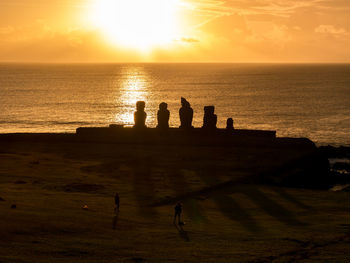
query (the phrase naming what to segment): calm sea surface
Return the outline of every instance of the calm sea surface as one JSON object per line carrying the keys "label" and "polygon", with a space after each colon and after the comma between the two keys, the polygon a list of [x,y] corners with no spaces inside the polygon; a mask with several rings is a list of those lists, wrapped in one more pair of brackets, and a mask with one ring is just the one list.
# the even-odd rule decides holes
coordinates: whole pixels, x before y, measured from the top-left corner
{"label": "calm sea surface", "polygon": [[58,65],[34,64],[0,64],[0,133],[25,132],[74,132],[78,126],[106,126],[112,123],[132,125],[135,102],[139,100],[146,100],[147,124],[150,128],[156,126],[156,113],[160,102],[166,102],[171,113],[170,126],[179,126],[178,110],[180,106],[180,96],[185,97],[191,104],[194,110],[194,126],[202,126],[203,110],[204,105],[215,105],[215,110],[218,117],[218,127],[225,127],[227,117],[233,117],[236,128],[261,129],[277,130],[277,136],[308,137],[321,145],[329,144],[336,145],[350,145],[350,65],[274,64],[63,64]]}

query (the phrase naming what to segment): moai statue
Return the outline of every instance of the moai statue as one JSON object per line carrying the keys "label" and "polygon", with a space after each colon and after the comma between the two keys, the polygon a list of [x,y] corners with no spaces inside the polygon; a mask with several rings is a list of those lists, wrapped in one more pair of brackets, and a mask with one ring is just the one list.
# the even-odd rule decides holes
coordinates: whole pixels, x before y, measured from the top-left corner
{"label": "moai statue", "polygon": [[214,114],[215,107],[213,106],[206,106],[205,105],[204,110],[203,127],[201,128],[210,129],[216,129],[217,119],[217,115]]}
{"label": "moai statue", "polygon": [[233,131],[234,129],[234,125],[233,127],[234,122],[232,118],[228,118],[226,124],[226,130],[229,131]]}
{"label": "moai statue", "polygon": [[136,104],[136,112],[134,112],[134,128],[146,128],[145,122],[147,115],[145,111],[144,110],[145,106],[145,102],[143,101],[137,101]]}
{"label": "moai statue", "polygon": [[170,113],[168,109],[167,108],[167,103],[163,102],[159,105],[159,109],[157,113],[157,119],[158,123],[157,128],[164,129],[168,129],[169,127],[169,123]]}
{"label": "moai statue", "polygon": [[180,124],[180,128],[186,129],[193,128],[192,124],[193,114],[193,110],[190,105],[190,104],[185,98],[181,97],[181,102],[182,106],[179,111],[181,126]]}

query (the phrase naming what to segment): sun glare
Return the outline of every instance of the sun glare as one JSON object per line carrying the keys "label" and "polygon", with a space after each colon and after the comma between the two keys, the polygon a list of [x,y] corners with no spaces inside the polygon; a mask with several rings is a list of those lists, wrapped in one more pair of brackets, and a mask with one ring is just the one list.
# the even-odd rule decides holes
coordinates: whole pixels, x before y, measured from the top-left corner
{"label": "sun glare", "polygon": [[180,0],[93,0],[91,15],[93,24],[98,27],[101,31],[112,43],[130,48],[135,48],[143,51],[147,51],[157,46],[164,46],[172,42],[178,33],[177,22],[177,8]]}

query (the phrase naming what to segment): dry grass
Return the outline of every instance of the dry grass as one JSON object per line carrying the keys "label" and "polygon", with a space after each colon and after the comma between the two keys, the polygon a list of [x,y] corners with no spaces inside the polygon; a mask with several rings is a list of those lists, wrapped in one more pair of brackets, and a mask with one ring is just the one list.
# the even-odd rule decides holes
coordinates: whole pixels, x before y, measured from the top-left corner
{"label": "dry grass", "polygon": [[[252,184],[231,184],[218,190],[200,191],[218,184],[248,177],[275,165],[283,159],[283,154],[265,149],[234,149],[230,148],[120,145],[103,144],[2,142],[0,156],[0,213],[0,262],[296,262],[350,262],[350,256],[346,252],[350,243],[350,198],[348,193],[284,188]],[[185,225],[182,230],[172,224],[173,204],[183,196]],[[114,208],[114,195],[116,191],[120,194],[121,206],[118,220],[113,230]],[[88,210],[81,209],[83,205],[88,205]],[[9,208],[16,203],[17,209]]]}

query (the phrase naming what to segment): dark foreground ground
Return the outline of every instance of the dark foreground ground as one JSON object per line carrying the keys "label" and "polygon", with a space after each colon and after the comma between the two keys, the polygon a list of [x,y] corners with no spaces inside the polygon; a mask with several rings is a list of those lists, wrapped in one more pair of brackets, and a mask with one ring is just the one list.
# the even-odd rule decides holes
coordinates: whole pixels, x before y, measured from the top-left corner
{"label": "dark foreground ground", "polygon": [[[276,171],[276,167],[299,155],[298,148],[292,151],[256,146],[194,146],[93,143],[64,141],[56,142],[1,139],[0,144],[0,262],[297,262],[350,262],[350,197],[347,191],[311,190],[281,186],[270,182],[279,182],[278,178],[265,182],[259,179],[259,174],[268,178],[269,171]],[[181,229],[173,224],[173,206],[178,201],[183,201],[185,226]],[[114,213],[114,193],[119,192],[121,205],[118,219]],[[89,209],[81,209],[86,204]],[[15,203],[17,208],[10,208]]]}

